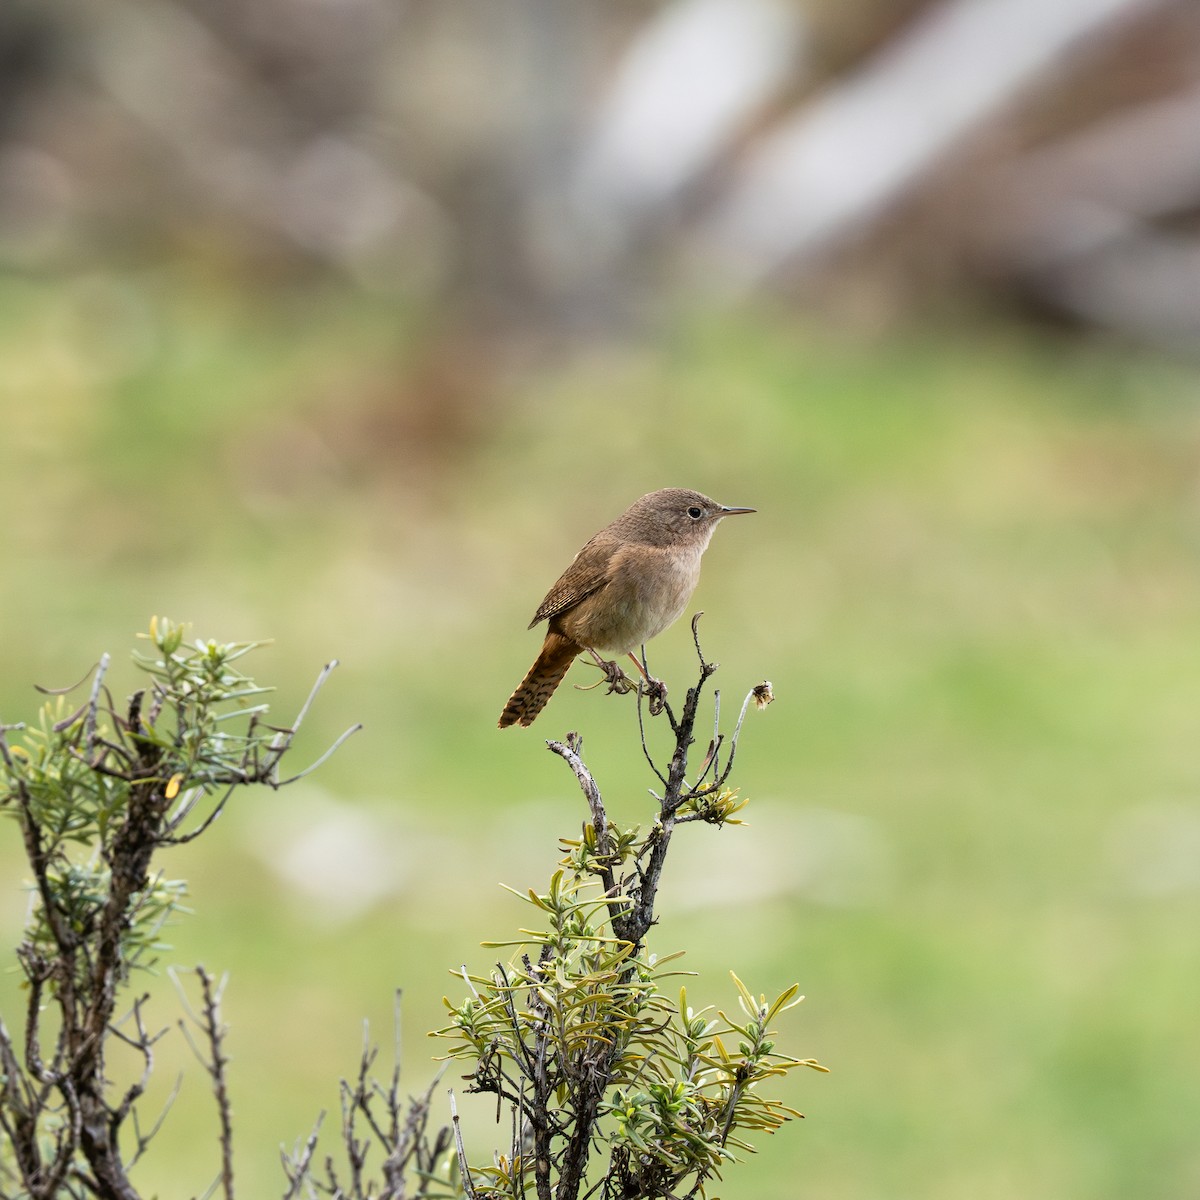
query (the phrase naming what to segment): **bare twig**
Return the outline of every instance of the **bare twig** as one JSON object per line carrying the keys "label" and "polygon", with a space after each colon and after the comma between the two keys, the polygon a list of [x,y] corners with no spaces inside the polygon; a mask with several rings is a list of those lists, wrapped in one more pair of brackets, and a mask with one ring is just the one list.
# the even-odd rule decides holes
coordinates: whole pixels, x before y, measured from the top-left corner
{"label": "bare twig", "polygon": [[[643,756],[648,764],[663,786],[665,786],[667,781],[665,776],[661,773],[650,752],[647,745],[644,719],[642,708],[642,703],[645,693],[643,689],[639,688],[637,694],[637,712],[640,740]],[[674,725],[674,719],[672,714],[671,719],[672,725]]]}
{"label": "bare twig", "polygon": [[96,734],[97,715],[99,710],[99,700],[104,678],[110,665],[111,660],[108,653],[103,653],[96,669],[92,688],[87,707],[88,715],[86,730],[86,743],[89,747],[93,744]]}
{"label": "bare twig", "polygon": [[596,834],[596,851],[599,862],[599,872],[606,894],[611,897],[616,895],[618,888],[611,864],[607,861],[612,849],[606,813],[601,794],[593,776],[580,757],[582,749],[582,741],[576,732],[567,734],[566,743],[551,740],[547,742],[548,748],[563,759],[573,771],[588,804]]}
{"label": "bare twig", "polygon": [[281,1149],[281,1161],[289,1185],[281,1200],[295,1200],[311,1177],[311,1166],[319,1139],[320,1129],[326,1115],[324,1111],[319,1114],[309,1135],[295,1155],[289,1155]]}
{"label": "bare twig", "polygon": [[188,1009],[188,1016],[198,1025],[205,1039],[206,1048],[202,1050],[197,1046],[184,1022],[180,1021],[180,1027],[201,1064],[210,1076],[218,1112],[221,1155],[221,1167],[218,1181],[226,1200],[234,1200],[233,1152],[232,1139],[232,1108],[228,1092],[226,1070],[229,1061],[224,1049],[224,1039],[227,1029],[220,1018],[220,1003],[229,976],[223,976],[219,984],[202,966],[197,966],[194,972],[200,983],[202,1004],[198,1014]]}
{"label": "bare twig", "polygon": [[133,1108],[131,1113],[134,1127],[136,1146],[130,1160],[131,1167],[140,1159],[163,1125],[182,1089],[183,1077],[182,1071],[176,1077],[175,1082],[158,1115],[147,1132],[142,1132],[137,1107]]}
{"label": "bare twig", "polygon": [[759,708],[765,708],[773,699],[770,681],[764,681],[750,690],[744,699],[734,731],[729,743],[728,757],[724,766],[715,777],[712,788],[717,789],[723,787],[732,770],[743,724],[749,707],[752,702]]}
{"label": "bare twig", "polygon": [[89,678],[100,664],[96,663],[91,665],[75,683],[61,688],[52,688],[44,685],[34,684],[34,690],[43,695],[50,696],[68,695],[75,691]]}
{"label": "bare twig", "polygon": [[470,1174],[461,1131],[460,1120],[453,1088],[448,1091],[455,1145],[463,1189],[469,1200],[477,1200]]}
{"label": "bare twig", "polygon": [[212,810],[196,828],[183,835],[176,835],[172,832],[188,817],[196,804],[205,794],[202,788],[191,789],[192,795],[180,805],[169,821],[167,827],[172,833],[164,844],[177,845],[187,844],[202,835],[215,821],[220,816],[239,784],[235,782],[229,785],[222,796],[214,805]]}
{"label": "bare twig", "polygon": [[270,781],[274,787],[282,787],[295,782],[307,776],[324,764],[341,746],[350,737],[364,728],[361,723],[357,723],[343,732],[316,760],[307,767],[294,775],[282,780],[274,779]]}
{"label": "bare twig", "polygon": [[144,994],[134,1002],[130,1013],[137,1036],[128,1036],[116,1024],[110,1025],[110,1033],[142,1056],[143,1068],[140,1078],[129,1087],[114,1113],[114,1118],[118,1124],[125,1120],[137,1099],[142,1095],[152,1073],[153,1065],[153,1047],[166,1030],[160,1030],[156,1035],[150,1035],[145,1027],[142,1008],[149,999],[149,994]]}
{"label": "bare twig", "polygon": [[334,659],[328,662],[318,675],[306,699],[290,727],[278,731],[278,735],[267,750],[272,757],[268,770],[273,770],[289,747],[300,729],[318,694],[339,664],[338,660]]}

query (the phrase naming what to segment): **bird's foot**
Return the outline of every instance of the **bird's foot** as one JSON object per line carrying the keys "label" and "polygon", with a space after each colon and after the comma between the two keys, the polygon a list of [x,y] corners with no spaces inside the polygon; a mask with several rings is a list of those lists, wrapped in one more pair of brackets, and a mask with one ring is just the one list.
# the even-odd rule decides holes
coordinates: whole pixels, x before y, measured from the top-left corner
{"label": "bird's foot", "polygon": [[625,694],[634,690],[636,686],[635,682],[628,677],[618,663],[614,661],[602,661],[597,664],[604,673],[608,686],[607,694]]}
{"label": "bird's foot", "polygon": [[651,716],[658,716],[664,711],[668,692],[667,685],[661,680],[648,675],[645,679],[639,682],[639,688],[642,694],[648,698],[648,710]]}
{"label": "bird's foot", "polygon": [[606,694],[625,694],[634,690],[637,685],[624,672],[618,663],[614,661],[607,661],[595,656],[595,664],[605,676],[594,684],[579,688],[579,690],[590,690],[603,684],[608,683]]}

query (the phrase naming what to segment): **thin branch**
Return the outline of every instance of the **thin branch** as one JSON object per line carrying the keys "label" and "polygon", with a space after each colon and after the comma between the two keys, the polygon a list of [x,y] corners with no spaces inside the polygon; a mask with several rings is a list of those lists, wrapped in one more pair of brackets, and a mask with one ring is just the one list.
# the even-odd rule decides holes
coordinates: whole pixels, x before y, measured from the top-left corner
{"label": "thin branch", "polygon": [[227,1088],[226,1069],[229,1060],[224,1050],[224,1037],[227,1030],[220,1019],[220,1002],[229,976],[223,976],[220,983],[214,987],[214,978],[201,966],[197,966],[194,972],[200,982],[202,1004],[199,1014],[194,1012],[184,997],[184,1005],[190,1019],[201,1028],[207,1045],[207,1052],[202,1051],[197,1045],[186,1023],[180,1020],[179,1026],[197,1058],[211,1078],[220,1127],[221,1169],[217,1180],[227,1200],[234,1200],[234,1187],[232,1141],[232,1109]]}
{"label": "thin branch", "polygon": [[34,690],[43,695],[52,696],[68,695],[76,690],[88,679],[99,664],[97,663],[89,667],[76,683],[62,688],[51,688],[43,685],[33,684]]}
{"label": "thin branch", "polygon": [[290,1156],[281,1149],[282,1166],[289,1183],[288,1189],[283,1195],[282,1200],[295,1200],[300,1196],[302,1188],[309,1179],[312,1162],[319,1139],[320,1130],[326,1114],[323,1110],[318,1116],[310,1133],[303,1146],[295,1156]]}
{"label": "thin branch", "polygon": [[350,737],[364,728],[361,723],[357,723],[343,732],[322,755],[306,768],[294,775],[282,780],[275,779],[266,781],[276,788],[286,786],[307,776],[324,764],[340,747]]}
{"label": "thin branch", "polygon": [[563,759],[573,771],[588,804],[596,834],[597,858],[601,880],[607,896],[611,898],[617,895],[618,889],[610,860],[612,846],[603,799],[593,776],[580,757],[582,742],[577,733],[573,732],[567,735],[566,743],[551,740],[547,742],[548,748]]}
{"label": "thin branch", "polygon": [[179,1072],[176,1077],[175,1082],[160,1111],[150,1128],[145,1134],[142,1133],[137,1108],[132,1109],[133,1124],[137,1145],[129,1163],[130,1168],[140,1159],[164,1123],[180,1093],[183,1085],[183,1073]]}
{"label": "thin branch", "polygon": [[96,728],[100,694],[104,678],[111,662],[110,655],[106,652],[101,657],[98,664],[88,704],[88,718],[86,728],[86,744],[91,747],[96,735]]}
{"label": "thin branch", "polygon": [[310,691],[309,695],[300,710],[292,726],[292,734],[298,732],[317,696],[334,670],[340,665],[339,660],[333,658],[325,666],[319,674]]}
{"label": "thin branch", "polygon": [[705,679],[716,670],[719,664],[709,663],[705,660],[699,638],[698,627],[700,619],[704,614],[704,610],[698,610],[693,616],[690,623],[694,645],[701,670],[702,675]]}
{"label": "thin branch", "polygon": [[61,733],[75,725],[79,718],[89,711],[89,705],[85,703],[68,715],[52,725],[51,730],[55,733]]}
{"label": "thin branch", "polygon": [[[307,698],[289,729],[279,731],[279,736],[274,739],[267,751],[274,756],[270,769],[274,769],[300,729],[319,692],[325,684],[334,670],[339,664],[338,660],[332,659],[324,666],[313,685]],[[344,734],[343,739],[349,734]]]}
{"label": "thin branch", "polygon": [[[638,688],[636,706],[641,746],[644,757],[651,769],[665,788],[667,780],[658,767],[647,746],[644,719],[642,707],[645,694],[642,688]],[[675,723],[673,713],[667,709],[673,728]]]}
{"label": "thin branch", "polygon": [[153,1046],[163,1036],[164,1030],[153,1036],[149,1035],[145,1027],[142,1011],[143,1006],[149,999],[148,992],[135,1000],[132,1009],[132,1016],[136,1032],[135,1038],[127,1035],[116,1024],[110,1025],[109,1032],[141,1055],[143,1060],[143,1068],[140,1078],[129,1086],[117,1109],[113,1111],[112,1120],[114,1127],[119,1126],[128,1116],[135,1102],[144,1092],[153,1070]]}
{"label": "thin branch", "polygon": [[714,787],[722,787],[731,773],[744,720],[752,700],[758,707],[765,707],[773,699],[770,682],[765,682],[752,689],[745,697],[729,746],[729,753],[725,766],[714,780]]}
{"label": "thin branch", "polygon": [[452,1123],[458,1163],[464,1192],[469,1200],[478,1200],[470,1175],[461,1130],[459,1114],[453,1089],[449,1089],[448,1092]]}
{"label": "thin branch", "polygon": [[[172,835],[164,838],[164,845],[183,845],[195,840],[209,828],[221,814],[237,787],[241,785],[241,780],[228,785],[224,794],[216,804],[213,809],[197,828],[184,835]],[[166,823],[166,829],[173,830],[188,816],[200,798],[207,794],[202,788],[196,788],[198,795],[180,806],[176,814]]]}
{"label": "thin branch", "polygon": [[[709,789],[702,788],[703,781],[710,770],[715,772],[718,768],[720,751],[724,741],[724,734],[718,734],[710,744],[705,757],[701,765],[700,772],[690,790],[690,794],[705,794]],[[719,696],[719,692],[715,692],[713,696]]]}

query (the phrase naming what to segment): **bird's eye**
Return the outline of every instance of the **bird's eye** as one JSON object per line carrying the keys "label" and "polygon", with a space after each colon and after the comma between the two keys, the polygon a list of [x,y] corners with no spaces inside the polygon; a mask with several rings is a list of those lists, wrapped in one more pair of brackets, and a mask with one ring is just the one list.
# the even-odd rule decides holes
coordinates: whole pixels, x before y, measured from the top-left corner
{"label": "bird's eye", "polygon": [[699,520],[703,515],[703,509],[698,506],[692,506],[687,509],[687,515],[694,520]]}

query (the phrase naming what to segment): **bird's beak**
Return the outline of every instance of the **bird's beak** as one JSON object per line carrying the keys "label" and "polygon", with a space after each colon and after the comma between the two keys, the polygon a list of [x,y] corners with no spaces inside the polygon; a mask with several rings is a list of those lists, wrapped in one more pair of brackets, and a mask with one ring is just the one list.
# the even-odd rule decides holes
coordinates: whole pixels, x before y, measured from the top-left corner
{"label": "bird's beak", "polygon": [[756,509],[747,507],[736,507],[722,506],[720,510],[720,516],[732,515],[749,513],[753,513],[757,511]]}

